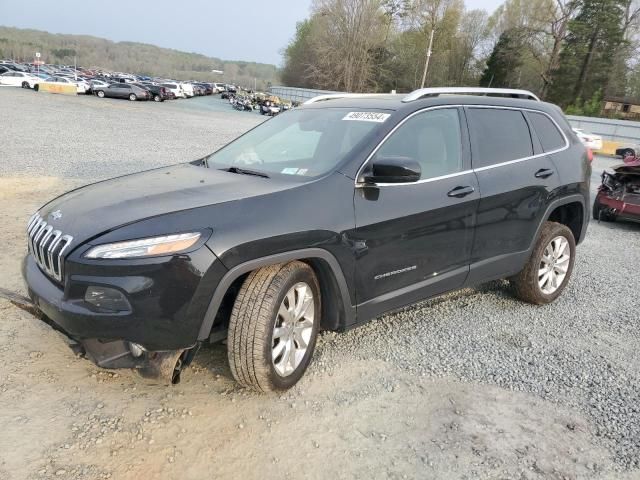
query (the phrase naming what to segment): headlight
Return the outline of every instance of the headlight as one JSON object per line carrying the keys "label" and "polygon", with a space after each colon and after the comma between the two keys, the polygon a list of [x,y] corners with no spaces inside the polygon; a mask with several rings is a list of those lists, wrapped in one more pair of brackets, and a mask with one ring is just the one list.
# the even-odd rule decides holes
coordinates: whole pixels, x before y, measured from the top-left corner
{"label": "headlight", "polygon": [[202,234],[198,232],[162,236],[100,245],[92,248],[85,254],[85,258],[100,259],[112,259],[155,256],[171,254],[186,250],[197,242]]}

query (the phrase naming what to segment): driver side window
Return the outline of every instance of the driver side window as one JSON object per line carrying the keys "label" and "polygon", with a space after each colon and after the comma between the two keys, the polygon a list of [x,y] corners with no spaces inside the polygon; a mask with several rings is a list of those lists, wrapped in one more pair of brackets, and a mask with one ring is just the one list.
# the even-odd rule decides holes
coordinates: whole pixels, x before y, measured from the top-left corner
{"label": "driver side window", "polygon": [[417,114],[410,118],[403,124],[385,141],[376,154],[377,157],[406,157],[416,160],[421,166],[421,180],[452,174],[463,170],[460,118],[457,108],[446,108],[426,111]]}

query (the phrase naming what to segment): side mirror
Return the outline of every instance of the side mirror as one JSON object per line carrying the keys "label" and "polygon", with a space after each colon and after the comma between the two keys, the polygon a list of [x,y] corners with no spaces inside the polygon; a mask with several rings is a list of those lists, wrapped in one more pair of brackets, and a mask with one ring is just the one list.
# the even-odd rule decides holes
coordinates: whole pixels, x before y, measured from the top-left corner
{"label": "side mirror", "polygon": [[401,156],[382,156],[380,157],[374,157],[367,167],[362,176],[365,185],[369,184],[386,183],[406,183],[417,182],[421,176],[421,169],[420,165],[416,160],[409,157]]}

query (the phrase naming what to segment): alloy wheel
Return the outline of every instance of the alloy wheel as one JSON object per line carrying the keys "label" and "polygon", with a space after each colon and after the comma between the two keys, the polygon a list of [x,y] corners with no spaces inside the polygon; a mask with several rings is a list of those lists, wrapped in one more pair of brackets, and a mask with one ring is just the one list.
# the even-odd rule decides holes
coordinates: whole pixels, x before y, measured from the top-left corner
{"label": "alloy wheel", "polygon": [[306,353],[312,336],[315,313],[313,292],[310,286],[304,282],[299,282],[290,288],[282,301],[274,324],[272,350],[272,362],[277,373],[283,377],[291,375],[301,363]]}
{"label": "alloy wheel", "polygon": [[568,240],[564,236],[559,236],[552,239],[545,249],[542,256],[538,272],[538,283],[541,290],[544,294],[550,295],[557,291],[563,283],[566,277],[569,268],[571,257],[571,251]]}

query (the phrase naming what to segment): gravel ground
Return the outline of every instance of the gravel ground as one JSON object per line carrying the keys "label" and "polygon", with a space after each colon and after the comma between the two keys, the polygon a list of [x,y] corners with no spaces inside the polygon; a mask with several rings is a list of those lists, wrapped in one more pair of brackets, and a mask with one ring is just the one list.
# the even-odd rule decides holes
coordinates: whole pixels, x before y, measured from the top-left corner
{"label": "gravel ground", "polygon": [[[344,334],[322,333],[310,371],[296,388],[282,397],[257,395],[237,387],[230,377],[224,345],[204,347],[176,389],[143,385],[130,372],[106,372],[72,355],[50,328],[6,302],[0,301],[0,430],[0,479],[188,478],[438,478],[640,478],[640,334],[636,280],[640,256],[640,225],[591,222],[586,240],[579,248],[573,277],[567,291],[552,305],[537,308],[514,300],[507,282],[496,282],[434,299],[389,315]],[[88,181],[199,157],[260,121],[260,116],[235,112],[220,100],[210,97],[157,105],[79,97],[61,97],[0,88],[0,105],[10,119],[1,130],[0,193],[4,248],[0,258],[0,286],[20,291],[19,258],[23,253],[24,218],[52,195]],[[594,178],[614,161],[599,157],[594,164]]]}

